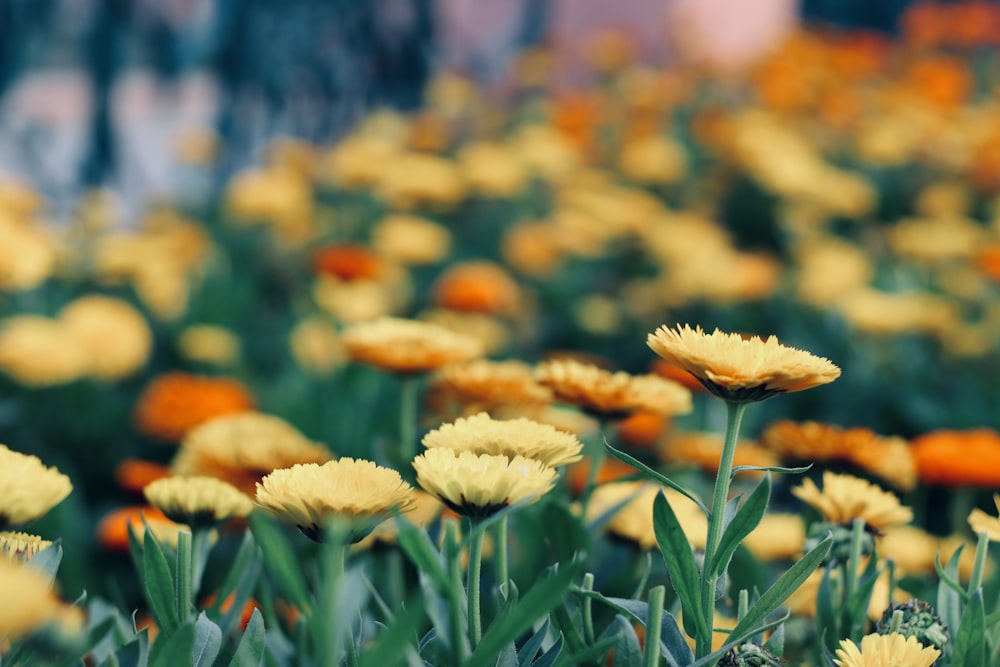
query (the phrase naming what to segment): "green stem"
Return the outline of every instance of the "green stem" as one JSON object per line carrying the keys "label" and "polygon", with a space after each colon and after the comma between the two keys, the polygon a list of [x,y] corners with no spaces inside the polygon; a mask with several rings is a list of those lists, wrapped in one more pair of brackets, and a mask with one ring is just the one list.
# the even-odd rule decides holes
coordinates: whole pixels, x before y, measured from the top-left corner
{"label": "green stem", "polygon": [[852,532],[849,557],[843,567],[843,589],[842,606],[843,616],[840,629],[841,635],[850,634],[855,620],[849,616],[849,602],[857,586],[858,573],[860,565],[862,547],[864,540],[865,520],[861,518],[855,518],[852,523]]}
{"label": "green stem", "polygon": [[417,419],[419,399],[419,377],[410,375],[402,376],[399,440],[398,454],[400,467],[407,470],[416,452]]}
{"label": "green stem", "polygon": [[[714,625],[715,609],[715,592],[719,575],[715,570],[714,561],[723,532],[725,509],[731,482],[733,462],[742,418],[747,403],[726,400],[727,414],[727,423],[723,449],[716,478],[711,513],[709,517],[701,585],[702,614],[707,628],[711,629]],[[712,653],[712,634],[710,630],[707,636],[696,637],[696,655],[700,658]]]}
{"label": "green stem", "polygon": [[951,510],[951,533],[960,533],[966,530],[968,516],[972,510],[976,506],[977,498],[977,490],[971,487],[961,486],[953,490]]}
{"label": "green stem", "polygon": [[485,536],[485,530],[476,531],[474,523],[469,548],[469,555],[467,587],[468,603],[469,633],[472,649],[475,649],[482,637],[481,601],[481,572],[483,545]]}
{"label": "green stem", "polygon": [[603,464],[606,458],[606,450],[604,446],[604,441],[608,425],[608,420],[602,418],[599,423],[598,441],[594,443],[596,446],[590,454],[587,478],[580,502],[581,506],[581,516],[586,518],[589,502],[595,488],[598,475]]}
{"label": "green stem", "polygon": [[444,548],[446,556],[450,583],[450,593],[448,597],[451,647],[454,666],[459,667],[464,663],[466,657],[465,626],[465,618],[466,610],[463,606],[462,599],[463,587],[461,577],[460,550],[456,547],[459,542],[458,527],[455,521],[445,521],[445,543]]}
{"label": "green stem", "polygon": [[495,527],[495,556],[496,578],[497,583],[506,598],[509,594],[508,547],[508,516],[504,514]]}
{"label": "green stem", "polygon": [[646,626],[643,667],[658,667],[660,660],[660,644],[665,595],[665,587],[661,585],[651,589],[648,600],[648,614]]}
{"label": "green stem", "polygon": [[[593,620],[592,599],[585,595],[582,601],[582,618],[585,641],[592,646],[595,642],[595,634]],[[584,576],[581,589],[585,592],[593,591],[594,575],[588,572]]]}
{"label": "green stem", "polygon": [[212,529],[203,527],[193,529],[191,538],[192,556],[192,595],[196,596],[201,587],[201,583],[211,549],[211,539]]}
{"label": "green stem", "polygon": [[978,539],[975,556],[973,571],[969,582],[968,591],[970,595],[977,589],[981,587],[984,573],[985,565],[989,544],[989,538],[985,532],[978,533]]}
{"label": "green stem", "polygon": [[749,605],[749,595],[747,589],[740,589],[739,593],[737,611],[737,622],[741,622],[746,615]]}
{"label": "green stem", "polygon": [[193,578],[192,553],[192,534],[183,529],[178,534],[176,561],[177,575],[175,585],[175,598],[178,617],[182,623],[191,617],[193,609]]}

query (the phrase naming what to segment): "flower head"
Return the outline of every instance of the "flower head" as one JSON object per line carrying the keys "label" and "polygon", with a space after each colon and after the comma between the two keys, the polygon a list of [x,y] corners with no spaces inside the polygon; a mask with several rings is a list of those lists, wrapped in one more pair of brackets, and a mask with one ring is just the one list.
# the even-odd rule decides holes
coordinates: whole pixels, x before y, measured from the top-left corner
{"label": "flower head", "polygon": [[597,487],[591,497],[586,518],[590,521],[597,521],[610,512],[615,512],[606,525],[610,533],[635,543],[643,549],[654,549],[657,545],[653,521],[653,508],[656,497],[662,491],[678,519],[687,539],[695,549],[704,549],[707,535],[707,518],[700,508],[688,498],[676,491],[640,481],[630,482],[614,482]]}
{"label": "flower head", "polygon": [[947,627],[931,605],[924,601],[913,598],[905,602],[891,605],[885,609],[883,614],[877,623],[876,630],[879,634],[889,634],[893,616],[897,610],[902,613],[902,620],[897,631],[907,637],[915,637],[922,645],[940,649],[949,641],[948,631]]}
{"label": "flower head", "polygon": [[923,434],[912,441],[912,453],[915,458],[920,479],[923,483],[954,487],[960,486],[995,487],[1000,486],[1000,433],[988,427],[963,431],[941,430]]}
{"label": "flower head", "polygon": [[[993,541],[1000,541],[1000,518],[989,515],[985,512],[977,508],[972,510],[968,518],[968,522],[970,526],[975,533],[986,533],[989,539]],[[1000,513],[1000,494],[994,494],[994,501]]]}
{"label": "flower head", "polygon": [[842,640],[836,654],[835,664],[839,667],[893,667],[897,666],[916,667],[929,667],[941,656],[941,651],[921,645],[915,637],[907,637],[898,633],[882,635],[872,633],[862,638],[860,648],[850,639]]}
{"label": "flower head", "polygon": [[438,498],[453,511],[472,518],[485,518],[510,505],[531,498],[536,498],[546,493],[554,486],[557,471],[537,460],[516,456],[477,454],[470,451],[459,451],[445,447],[437,447],[428,450],[414,459],[412,464],[421,487]]}
{"label": "flower head", "polygon": [[[672,435],[657,448],[657,453],[661,455],[665,461],[675,464],[697,467],[706,472],[714,474],[718,469],[723,449],[723,438],[721,434],[700,432],[685,432]],[[736,445],[733,461],[734,466],[751,466],[766,467],[779,465],[780,461],[769,451],[751,442],[742,440]],[[745,471],[746,475],[760,475],[761,473]]]}
{"label": "flower head", "polygon": [[352,326],[344,332],[342,339],[351,358],[356,361],[370,364],[382,369],[399,373],[416,373],[439,369],[448,364],[468,361],[482,355],[481,346],[473,339],[450,331],[441,326],[419,321],[394,318],[382,318],[376,321]]}
{"label": "flower head", "polygon": [[521,301],[520,290],[517,284],[503,268],[496,264],[484,261],[474,261],[453,266],[439,278],[434,287],[434,299],[437,305],[444,308],[467,312],[475,312],[502,315],[510,315],[516,312]]}
{"label": "flower head", "polygon": [[738,334],[727,334],[717,329],[711,334],[707,334],[699,327],[692,329],[687,325],[673,329],[663,326],[648,336],[647,343],[659,356],[691,373],[712,393],[726,400],[744,402],[763,400],[780,393],[800,391],[831,382],[841,375],[840,369],[827,359],[815,356],[805,351],[781,345],[773,335],[765,340],[758,337],[745,339]]}
{"label": "flower head", "polygon": [[869,531],[879,533],[883,529],[905,524],[912,520],[913,515],[911,509],[901,505],[896,496],[865,480],[848,475],[842,475],[826,471],[823,475],[823,491],[819,489],[811,479],[806,478],[800,486],[792,489],[792,493],[818,510],[828,522],[841,525],[846,525],[859,518],[864,520]]}
{"label": "flower head", "polygon": [[39,518],[68,496],[72,489],[70,479],[53,467],[46,467],[38,457],[19,453],[0,444],[0,528],[21,525]]}
{"label": "flower head", "polygon": [[295,525],[310,538],[319,541],[325,526],[332,520],[344,521],[350,534],[350,541],[354,542],[364,537],[380,522],[402,511],[414,501],[414,489],[402,479],[397,471],[379,466],[370,461],[343,458],[323,464],[300,464],[274,471],[257,484],[256,502],[258,506],[285,522]]}
{"label": "flower head", "polygon": [[221,367],[233,366],[239,359],[241,355],[241,342],[234,332],[224,327],[212,325],[194,325],[186,328],[179,337],[177,345],[180,353],[186,360]]}
{"label": "flower head", "polygon": [[58,318],[73,337],[78,340],[88,354],[90,374],[101,379],[114,380],[134,375],[145,365],[152,351],[153,337],[148,324],[141,313],[125,301],[100,295],[88,295],[75,300],[62,309]]}
{"label": "flower head", "polygon": [[52,545],[52,542],[32,534],[5,531],[0,533],[0,553],[10,559],[17,561],[28,561],[36,554]]}
{"label": "flower head", "polygon": [[49,583],[43,575],[30,567],[7,559],[0,558],[0,589],[4,592],[3,601],[0,605],[0,637],[16,640],[40,629],[49,622],[57,618],[63,605],[53,593]]}
{"label": "flower head", "polygon": [[147,385],[139,397],[134,412],[134,420],[137,430],[146,435],[162,440],[174,442],[181,440],[190,430],[216,417],[234,413],[242,413],[255,408],[255,400],[244,386],[235,380],[227,378],[209,378],[178,372],[170,372],[160,376]]}
{"label": "flower head", "polygon": [[230,484],[216,478],[193,476],[177,476],[160,479],[145,487],[144,494],[147,500],[173,521],[194,527],[205,527],[237,517],[245,517],[253,510],[253,504],[250,498]]}
{"label": "flower head", "polygon": [[75,381],[86,375],[89,367],[89,359],[86,348],[60,321],[36,315],[22,315],[4,319],[0,324],[0,370],[22,385],[33,387],[40,387],[64,384]]}
{"label": "flower head", "polygon": [[476,454],[502,455],[510,457],[520,456],[538,461],[553,468],[581,460],[582,445],[576,437],[547,424],[540,423],[524,418],[509,420],[495,420],[484,412],[471,417],[457,420],[429,432],[422,441],[427,449],[444,448],[459,452],[466,451]]}
{"label": "flower head", "polygon": [[624,372],[611,373],[596,366],[569,359],[545,361],[537,367],[536,376],[538,382],[552,390],[557,400],[575,405],[592,414],[617,417],[640,411],[654,412],[669,415],[685,414],[691,410],[691,392],[678,383],[654,375],[634,376]]}
{"label": "flower head", "polygon": [[479,359],[468,363],[451,365],[436,372],[429,382],[430,391],[435,398],[450,400],[460,404],[485,409],[506,405],[547,404],[552,398],[551,391],[535,381],[531,367],[519,361],[494,361]]}

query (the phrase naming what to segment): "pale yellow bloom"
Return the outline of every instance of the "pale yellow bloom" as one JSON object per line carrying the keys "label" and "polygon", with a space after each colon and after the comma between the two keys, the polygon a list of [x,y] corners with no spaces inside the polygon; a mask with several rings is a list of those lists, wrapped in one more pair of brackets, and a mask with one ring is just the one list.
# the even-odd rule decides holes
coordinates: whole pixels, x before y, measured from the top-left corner
{"label": "pale yellow bloom", "polygon": [[4,558],[0,558],[0,588],[3,592],[3,601],[0,605],[0,637],[16,640],[32,633],[57,617],[63,605],[53,593],[50,584],[44,576],[30,567]]}
{"label": "pale yellow bloom", "polygon": [[485,313],[473,312],[464,312],[442,308],[437,308],[421,312],[418,319],[426,322],[441,326],[453,333],[472,338],[481,346],[483,355],[496,353],[506,347],[512,335],[509,326],[499,317]]}
{"label": "pale yellow bloom", "polygon": [[181,356],[190,361],[221,366],[230,366],[236,363],[241,355],[241,344],[239,338],[230,330],[224,327],[211,325],[194,325],[188,327],[182,332],[178,342],[178,346]]}
{"label": "pale yellow bloom", "polygon": [[929,667],[942,655],[938,649],[921,645],[915,637],[907,637],[897,632],[885,635],[871,634],[862,638],[860,648],[852,641],[848,639],[841,640],[840,647],[836,652],[837,658],[833,661],[840,667]]}
{"label": "pale yellow bloom", "polygon": [[430,393],[437,398],[454,401],[463,405],[479,407],[488,410],[493,407],[506,405],[547,404],[552,400],[551,391],[535,381],[532,368],[523,362],[512,360],[498,362],[482,359],[467,363],[448,366],[436,372],[429,382]]}
{"label": "pale yellow bloom", "polygon": [[394,289],[384,282],[372,280],[362,280],[344,281],[328,275],[321,275],[315,281],[313,291],[313,299],[320,308],[341,323],[350,324],[364,323],[388,316],[395,310],[400,292]]}
{"label": "pale yellow bloom", "polygon": [[0,528],[21,525],[41,517],[68,496],[72,489],[70,479],[53,467],[46,467],[38,457],[15,452],[4,445],[0,445]]}
{"label": "pale yellow bloom", "polygon": [[12,560],[19,561],[28,561],[36,554],[52,545],[52,542],[35,535],[26,533],[5,531],[0,533],[0,553]]}
{"label": "pale yellow bloom", "polygon": [[956,304],[941,296],[928,292],[915,291],[894,293],[863,287],[842,294],[835,304],[836,309],[853,328],[866,333],[887,336],[909,333],[919,333],[931,335],[942,335],[947,334],[953,322],[960,321],[959,312]]}
{"label": "pale yellow bloom", "polygon": [[458,164],[471,189],[480,194],[490,197],[512,197],[521,191],[527,183],[529,176],[526,166],[509,148],[495,143],[480,142],[467,145],[459,153],[457,157]]}
{"label": "pale yellow bloom", "polygon": [[[995,541],[1000,541],[1000,518],[990,515],[977,508],[972,510],[968,518],[968,522],[974,533],[985,533],[990,540]],[[994,494],[994,502],[1000,512],[1000,494]]]}
{"label": "pale yellow bloom", "polygon": [[411,152],[397,153],[391,160],[382,164],[375,190],[386,202],[400,210],[409,210],[422,205],[429,205],[439,207],[449,207],[459,202],[463,197],[466,185],[464,176],[456,164],[441,156]]}
{"label": "pale yellow bloom", "polygon": [[693,330],[687,325],[672,330],[664,326],[648,336],[647,343],[659,356],[691,373],[711,392],[727,400],[742,401],[762,400],[779,393],[800,391],[831,382],[841,375],[840,369],[826,358],[817,357],[805,351],[781,345],[773,335],[765,340],[758,337],[745,339],[738,334],[726,334],[717,329],[711,334],[707,334],[699,327]]}
{"label": "pale yellow bloom", "polygon": [[422,265],[431,264],[441,261],[450,251],[452,240],[450,230],[428,219],[407,215],[389,215],[377,224],[373,231],[373,246],[378,253],[406,265]]}
{"label": "pale yellow bloom", "polygon": [[143,489],[146,499],[173,521],[194,527],[211,525],[234,518],[247,516],[253,510],[253,502],[249,497],[230,484],[217,478],[196,476],[173,476],[154,481]]}
{"label": "pale yellow bloom", "polygon": [[69,331],[61,322],[40,316],[30,315],[20,315],[3,320],[0,324],[0,369],[22,385],[42,387],[69,383],[82,378],[89,369],[89,359],[87,351],[82,342]]}
{"label": "pale yellow bloom", "polygon": [[611,511],[615,512],[606,525],[610,533],[633,542],[643,549],[655,549],[657,544],[653,522],[653,508],[656,497],[662,491],[675,514],[688,540],[694,549],[704,549],[707,535],[707,518],[703,511],[690,499],[671,489],[640,481],[632,482],[616,482],[600,485],[594,490],[588,505],[586,520],[590,522],[599,520]]}
{"label": "pale yellow bloom", "polygon": [[743,544],[755,557],[762,561],[767,562],[778,560],[795,560],[802,555],[806,538],[805,529],[802,517],[797,514],[767,513],[756,528],[748,535]]}
{"label": "pale yellow bloom", "polygon": [[0,289],[15,291],[29,290],[39,286],[53,274],[57,264],[58,250],[57,245],[50,232],[41,226],[15,217],[8,213],[0,211]]}
{"label": "pale yellow bloom", "polygon": [[150,356],[153,344],[153,336],[146,319],[133,307],[125,301],[100,295],[89,295],[77,299],[65,306],[60,313],[59,320],[71,335],[78,340],[87,352],[89,359],[89,374],[101,379],[116,380],[133,375],[144,367]]}
{"label": "pale yellow bloom", "polygon": [[340,520],[346,523],[352,541],[357,541],[369,533],[378,523],[407,508],[414,500],[414,489],[402,479],[397,471],[379,466],[370,461],[344,458],[322,464],[301,464],[273,471],[257,484],[256,501],[259,506],[283,521],[293,524],[312,539],[319,539],[326,524],[331,520]]}
{"label": "pale yellow bloom", "polygon": [[418,373],[437,369],[451,363],[464,362],[480,356],[483,350],[478,342],[469,337],[454,333],[438,325],[419,321],[394,318],[382,318],[373,322],[352,326],[344,332],[342,339],[350,356],[355,361],[370,364],[382,369],[399,373]]}
{"label": "pale yellow bloom", "polygon": [[289,345],[296,363],[306,372],[322,376],[327,375],[346,362],[346,350],[335,327],[323,317],[313,316],[304,319],[297,323],[289,335]]}
{"label": "pale yellow bloom", "polygon": [[502,455],[476,454],[472,452],[440,447],[427,450],[412,461],[420,487],[438,498],[455,512],[474,518],[485,518],[512,504],[529,499],[536,499],[550,490],[555,484],[556,470],[536,460],[517,456],[512,458]]}
{"label": "pale yellow bloom", "polygon": [[977,222],[964,218],[947,218],[943,219],[908,219],[899,221],[884,231],[891,250],[900,257],[925,264],[968,259],[988,238],[988,233]]}
{"label": "pale yellow bloom", "polygon": [[[885,531],[878,541],[877,547],[879,556],[883,559],[895,561],[897,572],[913,575],[932,574],[935,570],[935,559],[940,547],[940,540],[931,535],[921,528],[915,526],[905,525],[891,528]],[[948,559],[942,553],[942,564]]]}
{"label": "pale yellow bloom", "polygon": [[[444,506],[436,497],[422,491],[414,490],[414,503],[400,513],[400,518],[417,526],[425,527],[435,521],[441,514]],[[390,545],[397,543],[398,531],[396,521],[388,520],[378,524],[370,534],[355,544],[356,548],[362,549],[371,547],[376,544]]]}
{"label": "pale yellow bloom", "polygon": [[901,505],[896,496],[865,480],[848,475],[842,475],[827,471],[823,475],[823,491],[819,489],[811,479],[806,478],[801,485],[792,489],[792,493],[819,511],[826,521],[837,524],[849,524],[855,519],[861,518],[865,521],[867,528],[877,533],[883,529],[906,524],[913,519],[912,509]]}
{"label": "pale yellow bloom", "polygon": [[553,427],[524,418],[509,420],[497,420],[484,413],[479,414],[444,425],[424,435],[422,442],[427,449],[444,448],[459,452],[466,451],[476,454],[502,455],[512,458],[517,456],[537,460],[552,468],[582,460],[582,445],[576,437]]}
{"label": "pale yellow bloom", "polygon": [[622,147],[619,157],[619,165],[623,173],[629,178],[638,183],[660,185],[674,183],[685,176],[687,165],[687,159],[683,148],[675,141],[665,136],[653,135],[629,141]]}

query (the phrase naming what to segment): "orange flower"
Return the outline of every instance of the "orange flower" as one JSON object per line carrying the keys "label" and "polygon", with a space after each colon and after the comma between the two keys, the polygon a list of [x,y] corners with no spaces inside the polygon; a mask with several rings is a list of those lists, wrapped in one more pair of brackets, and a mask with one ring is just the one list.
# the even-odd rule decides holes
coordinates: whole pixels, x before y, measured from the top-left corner
{"label": "orange flower", "polygon": [[[598,469],[595,480],[595,485],[600,485],[622,479],[636,472],[635,468],[617,459],[609,458],[603,462]],[[592,463],[588,459],[568,467],[565,478],[571,492],[575,495],[580,495],[586,487]]]}
{"label": "orange flower", "polygon": [[149,484],[160,479],[170,476],[170,468],[164,464],[133,458],[126,458],[115,468],[115,477],[121,488],[133,493],[142,494],[144,488]]}
{"label": "orange flower", "polygon": [[323,247],[313,253],[312,260],[313,269],[318,273],[327,274],[346,281],[361,280],[377,280],[383,273],[383,262],[376,254],[363,246],[351,244],[337,244]]}
{"label": "orange flower", "polygon": [[520,290],[517,284],[503,268],[496,264],[486,261],[472,261],[455,265],[439,278],[434,288],[435,303],[441,307],[466,312],[475,312],[495,314],[513,314],[518,308],[520,301]]}
{"label": "orange flower", "polygon": [[931,432],[912,440],[912,451],[916,459],[920,480],[926,483],[955,487],[965,485],[984,487],[1000,487],[1000,433],[987,427],[965,431],[943,430]]}
{"label": "orange flower", "polygon": [[977,266],[982,272],[995,281],[1000,282],[1000,244],[993,244],[980,248],[976,255],[975,260]]}
{"label": "orange flower", "polygon": [[255,401],[246,388],[234,379],[201,377],[181,372],[169,372],[160,376],[148,384],[138,399],[134,414],[134,423],[139,432],[158,439],[175,442],[181,440],[189,430],[215,417],[235,413],[250,411],[255,408]]}
{"label": "orange flower", "polygon": [[633,447],[647,447],[653,444],[663,433],[671,422],[670,418],[662,414],[649,411],[639,411],[623,419],[618,425],[617,434],[620,441]]}
{"label": "orange flower", "polygon": [[971,73],[966,62],[956,57],[938,55],[923,59],[915,63],[909,70],[906,77],[914,93],[935,105],[944,108],[956,108],[967,100],[973,85]]}
{"label": "orange flower", "polygon": [[[250,597],[245,603],[241,612],[240,619],[241,628],[245,630],[250,621],[254,610],[259,608],[259,603]],[[223,614],[228,613],[231,608],[235,598],[235,593],[228,596],[218,608]],[[216,603],[217,595],[213,593],[205,598],[202,602],[201,608],[206,609],[211,607]]]}
{"label": "orange flower", "polygon": [[[717,472],[723,449],[723,439],[720,433],[694,432],[677,433],[657,449],[658,453],[666,462],[695,467],[712,474]],[[773,453],[749,441],[740,440],[736,448],[733,463],[735,467],[749,465],[761,467],[777,466],[780,462]],[[757,476],[759,473],[745,473]]]}
{"label": "orange flower", "polygon": [[694,375],[683,369],[663,359],[655,359],[651,364],[650,368],[651,372],[666,379],[674,381],[684,386],[694,393],[707,393],[706,389]]}
{"label": "orange flower", "polygon": [[131,506],[114,510],[103,517],[98,524],[97,529],[98,542],[107,550],[127,552],[129,548],[129,527],[136,536],[144,535],[144,519],[160,540],[171,533],[176,533],[180,525],[171,521],[159,510],[151,506]]}

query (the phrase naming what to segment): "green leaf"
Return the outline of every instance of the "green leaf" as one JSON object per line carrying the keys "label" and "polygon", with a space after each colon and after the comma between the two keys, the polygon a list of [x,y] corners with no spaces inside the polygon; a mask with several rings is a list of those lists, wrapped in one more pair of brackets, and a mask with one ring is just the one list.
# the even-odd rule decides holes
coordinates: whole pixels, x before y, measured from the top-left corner
{"label": "green leaf", "polygon": [[518,664],[529,664],[534,660],[544,641],[549,631],[550,623],[547,618],[535,633],[525,642],[517,653],[517,658]]}
{"label": "green leaf", "polygon": [[832,545],[832,537],[828,536],[784,573],[748,610],[746,615],[730,633],[730,637],[750,636],[760,631],[759,626],[764,622],[768,615],[776,609],[813,573],[826,557]]}
{"label": "green leaf", "polygon": [[834,582],[831,576],[831,566],[826,566],[817,593],[817,599],[816,616],[820,634],[830,651],[835,651],[843,634],[840,629],[834,601]]}
{"label": "green leaf", "polygon": [[478,667],[486,663],[491,656],[495,656],[507,643],[514,641],[521,635],[532,627],[535,620],[547,614],[554,607],[560,604],[565,593],[574,579],[580,575],[584,564],[577,562],[559,568],[555,573],[535,583],[513,608],[497,616],[489,626],[475,650],[465,663],[466,667]]}
{"label": "green leaf", "polygon": [[713,575],[717,575],[725,571],[733,554],[743,540],[758,526],[766,511],[771,493],[771,482],[769,474],[764,477],[751,494],[743,503],[725,529],[720,542],[716,556],[708,566],[708,572]]}
{"label": "green leaf", "polygon": [[982,588],[977,588],[971,595],[960,622],[953,647],[951,664],[957,667],[987,667],[987,650],[985,632],[985,613],[983,599]]}
{"label": "green leaf", "polygon": [[783,474],[802,474],[809,471],[814,466],[811,464],[807,466],[797,467],[767,466],[761,466],[749,465],[735,466],[731,472],[734,477],[737,473],[750,471],[759,472],[773,472]]}
{"label": "green leaf", "polygon": [[856,589],[852,592],[847,601],[844,612],[847,618],[846,633],[841,633],[846,637],[859,639],[867,622],[868,609],[870,605],[873,589],[882,571],[878,566],[878,558],[871,558],[864,572],[861,576]]}
{"label": "green leaf", "polygon": [[397,615],[395,621],[387,630],[380,634],[375,642],[366,645],[358,663],[358,667],[386,667],[406,664],[406,650],[412,647],[412,639],[416,637],[416,632],[426,615],[422,604],[419,599],[415,599],[409,604],[404,605],[404,610]]}
{"label": "green leaf", "polygon": [[263,661],[265,646],[265,636],[263,619],[258,609],[254,609],[246,629],[241,638],[234,656],[229,667],[260,667]]}
{"label": "green leaf", "polygon": [[531,667],[552,667],[560,656],[562,651],[563,641],[561,636],[548,650],[539,657],[537,661],[531,663]]}
{"label": "green leaf", "polygon": [[25,565],[43,574],[50,584],[54,581],[63,556],[63,552],[61,544],[61,540],[56,540],[53,544],[37,552]]}
{"label": "green leaf", "polygon": [[710,511],[706,505],[698,498],[678,484],[664,475],[654,470],[637,459],[622,451],[616,449],[605,440],[605,447],[613,456],[635,468],[664,485],[677,491],[697,504],[706,515],[710,516]]}
{"label": "green leaf", "polygon": [[220,650],[223,635],[221,628],[208,618],[204,611],[203,612],[198,615],[195,625],[195,639],[190,664],[194,667],[212,667]]}
{"label": "green leaf", "polygon": [[959,562],[964,545],[956,550],[949,561],[947,568],[942,568],[939,553],[935,558],[935,567],[938,572],[939,580],[936,604],[936,609],[942,621],[948,629],[951,641],[944,645],[944,654],[950,655],[954,646],[957,632],[962,618],[963,606],[967,597],[967,593],[961,586],[957,585]]}
{"label": "green leaf", "polygon": [[443,594],[450,589],[450,582],[443,565],[440,553],[431,541],[425,529],[421,528],[397,516],[396,521],[398,532],[397,541],[407,556],[419,571],[427,575],[439,592]]}
{"label": "green leaf", "polygon": [[143,567],[145,590],[150,609],[161,631],[169,634],[181,624],[177,613],[175,599],[175,587],[170,567],[161,547],[151,529],[146,525],[142,548]]}
{"label": "green leaf", "polygon": [[658,545],[663,556],[671,582],[681,601],[685,629],[690,636],[705,637],[711,633],[711,629],[706,626],[701,607],[701,595],[699,587],[699,575],[692,548],[678,520],[664,494],[660,491],[655,499],[653,508],[654,530]]}
{"label": "green leaf", "polygon": [[643,654],[635,631],[631,623],[627,621],[623,615],[618,614],[600,638],[611,637],[615,639],[614,650],[614,667],[628,667],[641,664]]}
{"label": "green leaf", "polygon": [[249,518],[249,523],[255,539],[263,554],[265,567],[277,580],[282,590],[293,604],[301,610],[309,609],[309,594],[299,561],[287,542],[286,537],[273,520],[258,512],[253,512]]}
{"label": "green leaf", "polygon": [[[149,667],[176,667],[180,665],[193,665],[193,653],[196,637],[195,622],[188,621],[167,635],[160,635],[153,644],[150,651]],[[148,540],[148,533],[145,539]]]}

